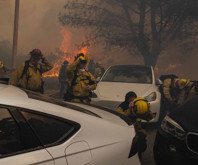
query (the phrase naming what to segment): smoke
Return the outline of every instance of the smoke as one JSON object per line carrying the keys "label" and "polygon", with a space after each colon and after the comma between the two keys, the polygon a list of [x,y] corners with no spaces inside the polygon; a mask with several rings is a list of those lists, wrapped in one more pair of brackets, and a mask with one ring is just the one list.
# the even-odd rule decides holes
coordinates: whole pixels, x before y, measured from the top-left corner
{"label": "smoke", "polygon": [[[198,63],[197,64],[198,58],[198,49],[196,48],[190,50],[184,51],[186,50],[181,47],[177,47],[173,44],[174,45],[162,53],[158,60],[157,66],[158,70],[157,77],[163,74],[174,74],[181,78],[187,78],[195,80],[198,80],[198,71],[197,67]],[[188,45],[183,45],[183,47],[187,46]]]}
{"label": "smoke", "polygon": [[[62,11],[65,4],[66,0],[38,0],[34,1],[30,0],[21,0],[20,3],[19,24],[18,41],[18,59],[17,64],[29,58],[28,54],[31,50],[35,48],[39,48],[42,50],[43,54],[48,56],[50,60],[54,61],[58,59],[54,55],[60,47],[64,37],[61,32],[61,25],[58,21],[58,14]],[[157,65],[158,70],[157,73],[157,78],[162,74],[168,74],[172,73],[182,77],[197,79],[198,71],[197,67],[198,55],[198,49],[196,49],[191,52],[188,51],[184,53],[183,50],[177,47],[170,47],[160,55]],[[7,65],[11,66],[11,49],[13,33],[14,19],[14,12],[15,0],[0,0],[0,22],[1,20],[0,29],[0,57],[3,62]],[[89,51],[91,58],[95,61],[102,61],[106,69],[109,65],[126,64],[143,64],[143,58],[133,55],[133,56],[126,50],[116,48],[109,51],[104,49],[101,45],[91,45]],[[85,35],[88,30],[84,29],[77,29],[66,27],[66,28],[71,34],[70,42],[64,44],[68,44],[68,51],[72,54],[81,42],[85,40]]]}
{"label": "smoke", "polygon": [[11,53],[11,47],[12,49],[11,43],[7,40],[4,40],[0,41],[0,58],[1,56],[0,60],[4,63],[2,64],[6,64],[5,65],[10,67],[11,65],[11,55],[10,57]]}
{"label": "smoke", "polygon": [[[58,22],[58,14],[62,9],[65,3],[65,0],[57,0],[59,1],[51,0],[42,0],[38,1],[26,0],[24,1],[20,1],[19,21],[18,38],[18,50],[19,54],[23,54],[27,53],[34,48],[40,48],[44,52],[49,53],[59,46],[61,42],[62,38],[60,31],[61,26]],[[0,40],[8,40],[12,42],[13,31],[14,19],[14,11],[15,1],[11,0],[0,0],[0,18],[1,22],[0,29]]]}

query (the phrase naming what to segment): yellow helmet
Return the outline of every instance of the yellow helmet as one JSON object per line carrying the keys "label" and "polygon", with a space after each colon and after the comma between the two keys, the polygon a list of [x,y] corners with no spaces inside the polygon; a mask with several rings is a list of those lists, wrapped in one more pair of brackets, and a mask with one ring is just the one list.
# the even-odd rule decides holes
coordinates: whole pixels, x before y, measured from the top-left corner
{"label": "yellow helmet", "polygon": [[3,63],[0,61],[0,69],[4,67]]}
{"label": "yellow helmet", "polygon": [[179,88],[179,89],[183,89],[184,88],[190,84],[190,80],[188,79],[180,79],[176,81],[176,86],[180,87]]}
{"label": "yellow helmet", "polygon": [[134,99],[133,102],[134,104],[133,111],[136,116],[140,116],[144,115],[148,113],[150,107],[148,102],[145,98],[141,97],[138,97]]}
{"label": "yellow helmet", "polygon": [[98,61],[97,64],[98,66],[102,66],[102,62],[100,61]]}

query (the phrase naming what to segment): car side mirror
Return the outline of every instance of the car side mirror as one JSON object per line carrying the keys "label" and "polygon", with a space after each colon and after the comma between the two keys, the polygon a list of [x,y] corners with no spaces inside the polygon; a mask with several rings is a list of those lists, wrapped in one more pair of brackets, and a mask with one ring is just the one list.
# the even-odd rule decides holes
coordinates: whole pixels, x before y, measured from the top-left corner
{"label": "car side mirror", "polygon": [[156,79],[156,85],[160,86],[161,84],[162,86],[162,81],[160,79]]}

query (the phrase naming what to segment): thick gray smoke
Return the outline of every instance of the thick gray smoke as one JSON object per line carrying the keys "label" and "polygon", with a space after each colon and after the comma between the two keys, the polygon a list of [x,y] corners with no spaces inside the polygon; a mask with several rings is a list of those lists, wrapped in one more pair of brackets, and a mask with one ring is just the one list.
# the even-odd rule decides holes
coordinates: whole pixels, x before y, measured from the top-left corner
{"label": "thick gray smoke", "polygon": [[[18,63],[24,60],[29,58],[28,53],[34,48],[40,48],[44,54],[48,55],[51,60],[55,62],[56,58],[52,56],[60,46],[64,38],[60,32],[62,27],[58,20],[58,14],[63,8],[65,4],[66,0],[38,0],[34,1],[30,0],[20,0],[20,5],[18,43]],[[173,73],[181,77],[186,77],[194,79],[198,79],[198,74],[197,63],[198,59],[197,54],[198,50],[194,50],[190,53],[186,52],[186,56],[181,54],[185,54],[182,50],[178,48],[172,47],[162,53],[158,60],[157,65],[157,77],[162,74],[166,74]],[[14,6],[15,1],[11,0],[0,0],[0,58],[6,65],[11,66],[12,39],[13,35],[14,13]],[[96,61],[103,61],[105,68],[109,67],[110,65],[121,64],[143,64],[143,59],[138,56],[132,56],[126,51],[118,49],[113,49],[109,52],[104,50],[102,46],[91,46],[89,50],[90,56]],[[81,43],[84,39],[84,30],[77,29],[77,30],[70,27],[65,28],[70,31],[72,35],[72,37],[68,46],[71,54],[76,47],[76,45]]]}

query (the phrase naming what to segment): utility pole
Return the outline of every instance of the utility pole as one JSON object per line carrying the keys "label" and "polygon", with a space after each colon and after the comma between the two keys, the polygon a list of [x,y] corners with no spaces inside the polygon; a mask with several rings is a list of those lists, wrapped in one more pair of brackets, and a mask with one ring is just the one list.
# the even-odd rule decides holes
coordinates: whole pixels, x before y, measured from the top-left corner
{"label": "utility pole", "polygon": [[14,21],[14,25],[13,40],[12,55],[12,69],[15,69],[16,67],[17,51],[18,34],[18,28],[19,12],[19,4],[20,0],[15,0],[15,10]]}

